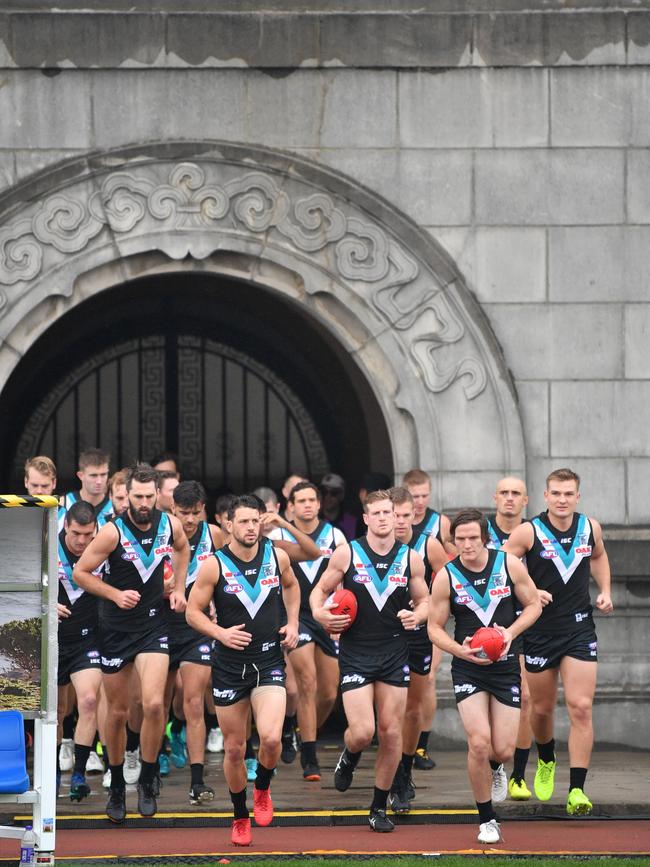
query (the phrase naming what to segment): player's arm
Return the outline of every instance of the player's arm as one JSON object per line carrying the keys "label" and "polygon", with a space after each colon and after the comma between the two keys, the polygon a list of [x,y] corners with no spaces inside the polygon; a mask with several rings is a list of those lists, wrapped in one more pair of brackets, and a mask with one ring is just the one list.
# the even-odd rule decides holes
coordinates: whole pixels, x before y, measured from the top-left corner
{"label": "player's arm", "polygon": [[458,552],[455,546],[451,540],[451,522],[448,516],[441,513],[440,516],[440,534],[442,541],[442,546],[448,555],[446,559],[452,559],[457,556]]}
{"label": "player's arm", "polygon": [[73,570],[73,580],[80,587],[91,594],[113,602],[122,609],[134,608],[139,603],[140,595],[136,590],[121,591],[104,581],[95,573],[117,546],[119,539],[119,533],[115,525],[109,522],[102,527],[85,550]]}
{"label": "player's arm", "polygon": [[474,650],[470,647],[471,636],[467,636],[462,645],[457,642],[444,630],[450,615],[450,584],[447,570],[443,567],[436,575],[432,582],[429,600],[428,627],[428,635],[433,644],[441,650],[463,659],[482,665],[492,664],[490,660],[482,659],[476,655],[478,651]]}
{"label": "player's arm", "polygon": [[173,576],[171,580],[171,587],[169,597],[169,602],[171,609],[180,612],[184,611],[186,607],[186,600],[184,591],[190,555],[189,543],[179,519],[174,516],[169,516],[173,533],[173,541],[172,560]]}
{"label": "player's arm", "polygon": [[346,544],[336,548],[329,560],[327,568],[312,591],[309,600],[313,616],[329,633],[335,634],[346,628],[350,622],[348,615],[333,615],[329,610],[328,599],[341,582],[350,564],[351,554],[350,546]]}
{"label": "player's arm", "polygon": [[220,576],[219,560],[213,556],[204,561],[190,592],[185,613],[187,623],[200,633],[217,640],[222,644],[232,649],[241,650],[245,649],[252,640],[252,635],[244,630],[244,624],[237,625],[226,629],[222,628],[205,614],[211,601]]}
{"label": "player's arm", "polygon": [[260,515],[262,530],[277,528],[287,531],[297,541],[293,542],[285,539],[272,539],[274,546],[287,554],[292,562],[300,562],[318,559],[321,555],[320,549],[309,536],[287,521],[278,512],[267,512]]}
{"label": "player's arm", "polygon": [[291,567],[289,556],[281,550],[276,553],[281,574],[282,597],[287,614],[287,624],[280,628],[280,632],[285,639],[281,642],[282,646],[292,650],[297,646],[299,630],[298,619],[300,603],[300,587]]}
{"label": "player's arm", "polygon": [[[426,551],[426,557],[434,575],[443,568],[450,558],[449,554],[439,540],[435,536],[431,535],[427,538]],[[454,553],[454,557],[457,555]]]}
{"label": "player's arm", "polygon": [[424,563],[420,555],[412,549],[409,553],[410,576],[408,588],[413,608],[400,609],[397,614],[405,630],[412,630],[427,621],[428,613],[428,591],[424,577],[425,573]]}
{"label": "player's arm", "polygon": [[594,545],[590,562],[591,573],[600,591],[596,600],[596,607],[603,613],[608,614],[613,611],[613,605],[611,597],[611,571],[607,553],[603,542],[601,525],[596,521],[590,518],[594,539]]}
{"label": "player's arm", "polygon": [[209,524],[208,527],[209,531],[215,550],[219,550],[220,548],[224,547],[225,543],[225,537],[222,530],[218,526],[213,524]]}
{"label": "player's arm", "polygon": [[526,568],[519,558],[506,554],[507,569],[513,584],[515,594],[522,606],[522,612],[517,618],[507,629],[496,624],[493,625],[502,633],[505,642],[502,657],[506,655],[513,640],[531,626],[541,615],[542,606],[537,589]]}

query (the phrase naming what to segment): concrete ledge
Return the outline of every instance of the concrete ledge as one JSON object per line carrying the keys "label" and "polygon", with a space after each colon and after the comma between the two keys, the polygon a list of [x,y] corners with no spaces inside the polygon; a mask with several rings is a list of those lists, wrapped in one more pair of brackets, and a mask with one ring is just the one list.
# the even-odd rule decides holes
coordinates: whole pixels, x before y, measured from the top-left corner
{"label": "concrete ledge", "polygon": [[305,67],[400,68],[450,68],[462,66],[564,66],[645,64],[650,53],[650,11],[636,11],[634,2],[573,3],[569,11],[562,2],[503,2],[496,4],[475,0],[412,2],[302,3],[298,12],[289,0],[276,0],[261,11],[258,3],[220,4],[217,12],[207,0],[162,2],[156,11],[133,11],[133,4],[122,0],[112,2],[58,3],[54,10],[39,2],[4,4],[0,22],[0,68],[151,68],[242,67],[290,70]]}

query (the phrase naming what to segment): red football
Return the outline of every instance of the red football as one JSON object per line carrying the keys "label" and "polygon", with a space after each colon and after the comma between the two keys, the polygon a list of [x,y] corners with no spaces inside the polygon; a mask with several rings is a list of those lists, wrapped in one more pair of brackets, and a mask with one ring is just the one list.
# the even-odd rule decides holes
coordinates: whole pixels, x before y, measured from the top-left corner
{"label": "red football", "polygon": [[355,619],[357,614],[357,601],[353,592],[346,589],[339,589],[330,597],[334,604],[329,610],[333,615],[347,615],[350,619],[350,623],[343,631],[351,626]]}
{"label": "red football", "polygon": [[483,652],[478,654],[484,658],[488,658],[494,662],[498,661],[503,651],[504,645],[504,640],[500,631],[492,627],[480,627],[474,634],[471,640],[470,645],[472,649],[481,648]]}

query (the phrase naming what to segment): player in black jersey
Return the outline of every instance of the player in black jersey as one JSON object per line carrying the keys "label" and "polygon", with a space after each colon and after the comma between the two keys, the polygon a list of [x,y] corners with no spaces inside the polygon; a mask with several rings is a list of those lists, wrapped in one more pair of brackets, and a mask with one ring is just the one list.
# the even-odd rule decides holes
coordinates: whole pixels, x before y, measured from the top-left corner
{"label": "player in black jersey", "polygon": [[319,519],[320,493],[318,486],[310,482],[300,482],[291,489],[288,499],[293,508],[295,529],[307,533],[319,548],[319,555],[317,559],[296,563],[294,571],[300,587],[299,639],[297,647],[290,653],[289,662],[295,674],[298,688],[298,720],[301,738],[301,762],[304,780],[319,781],[321,776],[316,750],[316,732],[329,716],[337,696],[338,678],[337,647],[323,627],[314,620],[309,603],[310,594],[326,567],[331,554],[340,545],[347,543],[342,532],[327,522]]}
{"label": "player in black jersey", "polygon": [[[126,814],[123,768],[129,696],[129,684],[133,666],[139,676],[142,694],[143,720],[140,738],[141,770],[138,786],[138,810],[145,816],[155,815],[157,807],[155,793],[156,760],[164,726],[164,690],[169,663],[169,645],[163,610],[164,580],[164,560],[171,556],[180,591],[170,590],[170,603],[176,610],[184,610],[186,602],[183,590],[189,558],[188,542],[177,518],[163,514],[154,508],[157,494],[157,472],[147,465],[138,465],[131,472],[127,481],[129,504],[128,511],[104,525],[82,556],[74,571],[74,581],[87,591],[100,597],[100,643],[103,684],[107,701],[106,736],[109,750],[111,777],[107,814],[111,821],[121,824]],[[92,574],[104,563],[104,581]]]}
{"label": "player in black jersey", "polygon": [[548,477],[544,494],[547,510],[514,530],[503,549],[519,557],[526,557],[527,567],[537,587],[543,608],[541,617],[524,637],[525,660],[531,697],[531,723],[538,749],[538,765],[534,786],[536,797],[545,801],[552,796],[554,786],[555,758],[553,726],[559,676],[561,677],[570,724],[569,740],[570,778],[567,812],[572,816],[590,813],[593,806],[583,790],[593,745],[592,707],[596,683],[597,661],[597,639],[593,620],[589,589],[590,574],[599,588],[595,606],[605,615],[613,612],[610,569],[599,523],[577,511],[580,496],[578,475],[568,468],[554,470]]}
{"label": "player in black jersey", "polygon": [[80,452],[77,475],[81,483],[81,490],[65,493],[60,500],[61,506],[68,510],[73,503],[81,500],[91,503],[94,507],[98,523],[100,527],[113,515],[111,502],[107,490],[109,474],[109,454],[102,450],[97,448],[90,448]]}
{"label": "player in black jersey", "polygon": [[[324,573],[310,598],[313,615],[331,634],[341,632],[339,659],[341,692],[348,725],[344,736],[345,746],[335,770],[335,786],[340,792],[348,789],[363,749],[369,745],[375,731],[375,713],[376,709],[379,746],[376,761],[374,795],[368,818],[371,829],[387,833],[394,829],[393,823],[386,815],[387,800],[401,757],[402,731],[409,681],[408,649],[405,630],[412,630],[427,619],[427,595],[422,558],[405,544],[396,541],[394,508],[388,491],[375,491],[368,495],[364,504],[364,519],[368,528],[367,535],[335,550]],[[340,583],[357,598],[357,616],[350,627],[348,616],[331,614],[328,598]]]}
{"label": "player in black jersey", "polygon": [[[389,803],[394,812],[404,813],[410,810],[409,802],[415,795],[411,775],[417,748],[423,727],[425,707],[428,714],[431,706],[436,707],[436,673],[441,654],[438,648],[432,645],[425,624],[408,633],[410,680],[403,729],[402,760],[398,767],[389,797]],[[413,532],[414,508],[413,498],[406,487],[394,487],[390,492],[395,510],[395,535],[397,540],[413,547],[417,540]],[[430,587],[432,576],[450,559],[436,536],[428,535],[422,552],[425,568],[425,583]],[[431,717],[427,716],[428,729]]]}
{"label": "player in black jersey", "polygon": [[[405,474],[402,483],[413,497],[415,514],[413,523],[414,549],[423,557],[427,538],[432,535],[437,538],[449,556],[456,556],[456,551],[449,537],[449,517],[429,507],[431,495],[431,482],[427,473],[420,469],[412,469]],[[419,770],[429,770],[436,766],[428,752],[428,741],[436,710],[435,690],[426,695],[422,708],[423,727],[419,738],[414,761],[414,767]],[[440,654],[436,654],[433,659],[432,670],[434,679],[441,658]]]}
{"label": "player in black jersey", "polygon": [[[70,799],[79,801],[91,793],[85,779],[85,770],[97,726],[97,705],[101,679],[100,655],[98,647],[97,599],[83,590],[73,581],[73,568],[94,537],[96,529],[96,517],[92,505],[81,500],[71,506],[64,519],[64,528],[58,537],[58,636],[59,652],[58,675],[58,718],[60,727],[64,718],[74,708],[74,696],[70,695],[70,683],[77,701],[78,719],[75,732],[74,765],[70,786]],[[60,750],[61,732],[59,728],[58,746]],[[57,776],[59,766],[57,749]]]}
{"label": "player in black jersey", "polygon": [[[189,798],[191,804],[196,805],[212,801],[215,791],[204,784],[203,776],[206,729],[204,715],[204,695],[210,680],[212,643],[188,624],[184,612],[178,612],[166,607],[170,655],[169,680],[179,671],[182,687],[182,703],[186,729],[186,740],[190,763],[191,778]],[[202,485],[195,481],[183,481],[173,489],[173,514],[179,519],[189,543],[190,557],[186,580],[185,593],[187,599],[203,563],[210,558],[215,550],[223,545],[223,535],[218,527],[206,523],[202,518],[205,513],[206,494]]]}
{"label": "player in black jersey", "polygon": [[[468,771],[479,814],[479,843],[494,843],[500,839],[499,826],[492,806],[490,762],[503,763],[510,759],[514,751],[520,711],[520,670],[517,655],[511,648],[512,641],[534,622],[541,610],[535,587],[522,562],[515,557],[486,547],[488,539],[487,521],[483,513],[474,508],[458,512],[451,524],[452,539],[460,554],[436,574],[431,591],[429,621],[429,636],[440,649],[453,655],[451,672],[458,709],[468,740]],[[505,644],[501,658],[494,663],[470,647],[471,638],[478,628],[493,626],[502,633]],[[455,620],[454,639],[447,635],[445,627],[451,613]],[[519,604],[523,610],[517,615]]]}
{"label": "player in black jersey", "polygon": [[[513,800],[528,800],[532,796],[525,782],[525,774],[532,738],[532,731],[530,727],[530,697],[523,655],[523,642],[520,638],[516,646],[520,659],[521,683],[521,706],[519,726],[514,756],[513,771],[508,781],[502,764],[493,770],[492,802],[504,801],[508,792]],[[494,496],[495,514],[488,518],[489,539],[486,547],[498,549],[506,542],[512,531],[523,521],[522,514],[528,502],[527,488],[523,480],[513,476],[507,476],[498,481]]]}
{"label": "player in black jersey", "polygon": [[[254,817],[258,825],[265,826],[272,822],[273,808],[269,790],[271,777],[280,756],[282,725],[286,704],[283,647],[295,648],[298,638],[299,589],[286,552],[276,551],[271,541],[261,537],[260,505],[256,497],[242,496],[233,500],[229,510],[228,529],[232,540],[203,564],[188,601],[187,620],[193,628],[216,641],[213,659],[213,692],[225,748],[224,771],[234,809],[231,838],[234,845],[250,845],[251,827],[246,801],[246,769],[244,760],[249,708],[253,709],[260,741],[254,793]],[[213,623],[204,611],[212,599],[216,610],[217,623]],[[282,625],[284,603],[287,624]]]}

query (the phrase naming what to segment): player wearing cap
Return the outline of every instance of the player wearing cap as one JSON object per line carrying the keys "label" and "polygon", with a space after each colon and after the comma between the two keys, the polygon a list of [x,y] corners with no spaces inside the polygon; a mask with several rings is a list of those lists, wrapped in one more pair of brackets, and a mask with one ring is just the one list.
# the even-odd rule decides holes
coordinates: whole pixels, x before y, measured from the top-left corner
{"label": "player wearing cap", "polygon": [[531,725],[538,747],[538,764],[534,784],[535,795],[542,801],[549,800],[553,793],[555,768],[554,715],[557,699],[558,680],[561,676],[570,724],[569,735],[570,782],[566,808],[569,815],[585,815],[592,811],[592,804],[583,790],[593,746],[592,708],[597,674],[597,641],[589,592],[590,574],[599,588],[595,606],[605,615],[612,612],[610,567],[599,523],[577,511],[580,496],[578,475],[567,467],[553,471],[547,478],[544,496],[547,510],[515,529],[503,548],[518,557],[525,556],[528,569],[537,587],[543,608],[541,617],[524,637],[525,660],[531,697]]}
{"label": "player wearing cap", "polygon": [[[521,677],[521,706],[519,726],[513,762],[513,770],[509,781],[502,763],[493,768],[492,802],[502,802],[508,793],[513,800],[528,800],[532,796],[525,782],[525,774],[532,738],[532,731],[530,727],[530,697],[523,655],[523,641],[521,636],[512,648],[519,654]],[[528,502],[527,490],[524,480],[509,475],[499,480],[493,497],[495,505],[495,514],[488,517],[488,526],[489,540],[486,547],[498,549],[506,542],[513,530],[523,522],[522,514]]]}
{"label": "player wearing cap", "polygon": [[[265,826],[272,822],[273,808],[269,790],[271,778],[280,755],[282,725],[286,703],[283,646],[295,647],[298,637],[299,589],[287,555],[261,536],[260,503],[256,497],[242,496],[234,499],[227,514],[231,542],[203,563],[188,602],[187,621],[193,628],[216,641],[213,663],[213,692],[225,749],[223,768],[234,810],[231,838],[234,845],[250,845],[251,827],[246,801],[245,743],[250,708],[254,712],[260,743],[254,793],[254,816],[258,825]],[[212,599],[215,605],[217,622],[213,622],[204,612]],[[286,609],[286,623],[282,626],[283,612],[282,600]]]}
{"label": "player wearing cap", "polygon": [[355,595],[358,607],[355,621],[340,637],[339,667],[342,698],[348,724],[344,736],[345,746],[335,769],[335,786],[340,792],[348,789],[363,749],[369,745],[375,731],[375,710],[379,745],[376,759],[374,795],[368,817],[369,825],[376,832],[391,832],[395,826],[386,813],[387,800],[402,753],[402,730],[410,677],[405,630],[412,630],[426,619],[427,595],[422,558],[405,544],[395,540],[395,510],[388,491],[375,491],[367,497],[364,507],[367,535],[335,550],[325,571],[310,597],[313,616],[329,633],[336,633],[350,625],[348,616],[331,614],[328,598],[340,583]]}
{"label": "player wearing cap", "polygon": [[[429,634],[434,644],[453,656],[451,671],[458,711],[468,739],[468,771],[479,814],[479,843],[496,843],[500,838],[500,829],[492,806],[490,760],[502,763],[510,759],[514,750],[520,713],[520,671],[517,656],[511,648],[512,641],[534,622],[541,612],[541,606],[533,583],[521,561],[515,557],[486,547],[488,539],[487,518],[475,508],[458,512],[451,524],[452,540],[460,554],[436,574],[431,590],[429,620]],[[470,647],[471,638],[478,628],[491,625],[502,633],[504,645],[500,661],[492,662]],[[445,626],[451,614],[455,620],[454,639],[447,635]],[[516,610],[520,604],[523,612],[517,617]]]}

